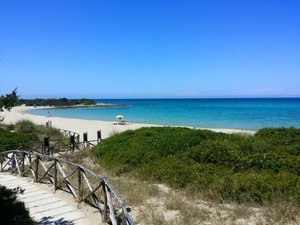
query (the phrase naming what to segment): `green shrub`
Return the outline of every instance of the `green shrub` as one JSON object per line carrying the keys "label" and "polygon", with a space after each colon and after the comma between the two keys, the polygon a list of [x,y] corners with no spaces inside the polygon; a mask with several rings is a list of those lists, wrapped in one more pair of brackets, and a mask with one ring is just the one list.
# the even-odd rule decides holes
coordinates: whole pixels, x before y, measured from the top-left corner
{"label": "green shrub", "polygon": [[292,128],[266,128],[258,131],[256,135],[251,137],[184,128],[160,127],[152,127],[131,131],[123,132],[101,142],[93,151],[105,166],[111,169],[115,169],[119,173],[133,173],[142,179],[148,179],[165,183],[174,188],[183,188],[204,193],[208,197],[219,200],[227,200],[241,202],[255,202],[261,204],[274,201],[294,201],[300,204],[300,146],[300,129]]}
{"label": "green shrub", "polygon": [[44,125],[36,125],[32,122],[28,120],[21,120],[23,121],[18,121],[15,126],[15,131],[19,133],[23,133],[29,135],[33,141],[43,141],[44,137],[51,137],[51,140],[55,140],[64,139],[64,137],[60,130],[55,128],[43,126]]}
{"label": "green shrub", "polygon": [[270,171],[265,171],[258,173],[254,171],[250,170],[249,171],[240,173],[236,173],[224,176],[210,185],[214,198],[227,199],[238,202],[254,202],[262,204],[275,202],[282,201],[299,202],[300,192],[300,180],[299,176],[298,176],[284,172],[280,173],[274,173]]}
{"label": "green shrub", "polygon": [[29,144],[30,139],[29,135],[20,133],[17,133],[5,130],[0,128],[0,152],[7,151],[5,150],[10,150],[18,148],[21,146],[25,148],[31,147],[30,146],[30,142]]}
{"label": "green shrub", "polygon": [[33,122],[32,122],[28,120],[20,120],[22,121],[18,121],[15,125],[15,132],[22,133],[22,134],[26,134],[31,137],[29,138],[32,140],[38,140],[38,137],[36,133],[36,127]]}
{"label": "green shrub", "polygon": [[264,128],[259,130],[255,135],[256,139],[261,139],[268,143],[273,145],[274,146],[285,146],[296,145],[294,144],[300,145],[300,129],[292,127],[288,128],[280,127],[282,128]]}
{"label": "green shrub", "polygon": [[32,220],[29,215],[29,211],[25,208],[25,206],[23,202],[18,201],[16,195],[10,190],[2,186],[0,186],[0,212],[1,224],[10,225],[30,225],[34,224]]}
{"label": "green shrub", "polygon": [[35,143],[39,143],[43,141],[44,137],[48,137],[52,140],[63,140],[65,139],[62,133],[57,129],[40,125],[35,125],[30,121],[26,120],[22,120],[17,122],[14,126],[14,130],[8,130],[0,128],[0,151],[10,150],[18,148],[30,148]]}
{"label": "green shrub", "polygon": [[33,133],[35,130],[35,126],[32,121],[26,120],[21,120],[23,121],[18,121],[15,126],[15,131],[21,133]]}

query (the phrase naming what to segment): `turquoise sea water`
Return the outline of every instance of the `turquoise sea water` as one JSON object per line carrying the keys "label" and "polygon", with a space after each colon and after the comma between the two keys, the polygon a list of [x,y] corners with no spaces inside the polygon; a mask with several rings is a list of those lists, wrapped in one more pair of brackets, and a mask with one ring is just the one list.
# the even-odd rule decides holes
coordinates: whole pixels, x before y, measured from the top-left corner
{"label": "turquoise sea water", "polygon": [[37,115],[43,115],[47,116],[49,113],[53,116],[60,117],[110,121],[116,121],[115,116],[121,114],[128,123],[144,123],[177,126],[188,126],[195,127],[257,130],[264,127],[289,127],[291,126],[300,128],[300,98],[242,98],[240,99],[104,99],[106,100],[96,99],[97,102],[104,103],[127,104],[126,106],[111,107],[91,108],[52,109],[41,109],[28,111],[29,113]]}

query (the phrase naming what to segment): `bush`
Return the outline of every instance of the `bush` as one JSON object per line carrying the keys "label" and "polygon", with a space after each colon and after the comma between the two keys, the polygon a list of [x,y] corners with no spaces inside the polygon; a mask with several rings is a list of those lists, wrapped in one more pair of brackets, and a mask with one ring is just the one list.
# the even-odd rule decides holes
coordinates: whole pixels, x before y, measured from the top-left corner
{"label": "bush", "polygon": [[27,120],[21,120],[23,121],[18,121],[15,126],[15,131],[21,133],[34,133],[35,129],[35,125],[31,121]]}
{"label": "bush", "polygon": [[226,175],[217,180],[209,186],[212,188],[210,193],[214,195],[214,199],[219,197],[222,200],[227,199],[238,202],[254,202],[262,204],[285,201],[290,202],[297,202],[299,205],[300,190],[300,186],[298,185],[300,181],[299,177],[289,173],[284,172],[278,173],[274,173],[269,171],[265,171],[258,173],[256,171],[248,170],[247,172],[237,173]]}
{"label": "bush", "polygon": [[[25,120],[21,120],[23,121],[19,121],[13,126],[14,130],[8,130],[0,128],[0,151],[10,150],[18,148],[30,148],[35,143],[39,143],[43,141],[44,137],[48,137],[52,140],[61,140],[65,139],[62,133],[57,129],[40,125],[34,125],[31,121]],[[6,128],[8,129],[12,127],[11,126]]]}
{"label": "bush", "polygon": [[21,146],[25,148],[31,147],[30,146],[30,142],[29,144],[30,139],[29,135],[25,134],[17,133],[5,130],[0,128],[0,152],[2,152],[8,150],[16,149]]}
{"label": "bush", "polygon": [[0,212],[1,224],[10,225],[30,225],[34,224],[32,220],[29,215],[29,211],[25,208],[25,206],[23,202],[18,201],[16,195],[10,190],[2,186],[0,186]]}
{"label": "bush", "polygon": [[250,137],[184,128],[158,127],[144,128],[134,131],[123,132],[101,142],[93,151],[106,167],[115,169],[119,173],[134,173],[142,179],[149,179],[165,183],[174,188],[183,188],[201,192],[214,199],[242,202],[254,202],[262,204],[276,200],[285,201],[294,201],[300,204],[300,137],[300,129],[292,128],[267,128],[260,130],[255,136]]}

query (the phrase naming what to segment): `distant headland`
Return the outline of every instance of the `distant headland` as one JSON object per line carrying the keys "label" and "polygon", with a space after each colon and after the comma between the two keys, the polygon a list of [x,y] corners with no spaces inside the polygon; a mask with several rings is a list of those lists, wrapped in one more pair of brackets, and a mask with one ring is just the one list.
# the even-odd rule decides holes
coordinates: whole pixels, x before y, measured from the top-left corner
{"label": "distant headland", "polygon": [[19,99],[18,101],[18,105],[23,105],[28,106],[39,107],[43,106],[45,107],[66,108],[79,108],[100,107],[106,107],[123,106],[127,106],[127,104],[122,104],[102,103],[98,103],[93,100],[84,98],[78,99],[57,98],[51,98],[45,99],[41,98],[38,98],[34,99]]}

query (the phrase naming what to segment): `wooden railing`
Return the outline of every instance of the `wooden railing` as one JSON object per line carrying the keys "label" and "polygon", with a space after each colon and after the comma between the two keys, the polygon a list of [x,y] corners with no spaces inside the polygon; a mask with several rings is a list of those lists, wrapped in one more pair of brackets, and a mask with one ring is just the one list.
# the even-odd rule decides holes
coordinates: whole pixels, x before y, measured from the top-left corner
{"label": "wooden railing", "polygon": [[[76,143],[79,143],[80,141],[80,134],[79,134],[75,132],[63,129],[59,129],[62,134],[63,134],[65,138],[72,140]],[[99,142],[100,142],[102,138],[101,130],[97,130],[97,140],[93,140]],[[88,141],[88,134],[89,133],[85,132],[83,134],[83,140],[84,142]]]}
{"label": "wooden railing", "polygon": [[56,154],[71,153],[73,153],[78,150],[80,151],[82,150],[86,150],[91,148],[98,144],[101,140],[100,139],[94,140],[89,140],[79,141],[79,139],[74,139],[72,134],[69,138],[62,139],[58,140],[49,140],[49,138],[44,137],[44,141],[34,142],[27,142],[23,143],[13,144],[0,145],[0,152],[3,151],[10,149],[27,149],[31,151],[32,152],[41,154],[50,155],[52,156]]}
{"label": "wooden railing", "polygon": [[64,136],[65,137],[69,139],[71,139],[71,137],[73,137],[75,142],[78,143],[80,142],[80,134],[79,134],[75,132],[63,129],[59,129],[60,131]]}
{"label": "wooden railing", "polygon": [[59,158],[33,153],[30,151],[12,150],[0,153],[0,157],[1,165],[0,172],[5,172],[17,173],[21,176],[29,176],[33,178],[35,182],[48,183],[53,184],[55,190],[60,189],[72,194],[79,203],[83,202],[87,203],[96,208],[97,208],[102,217],[102,221],[114,225],[135,225],[129,214],[130,209],[126,207],[122,199],[105,177],[99,175],[87,168],[82,166]]}

